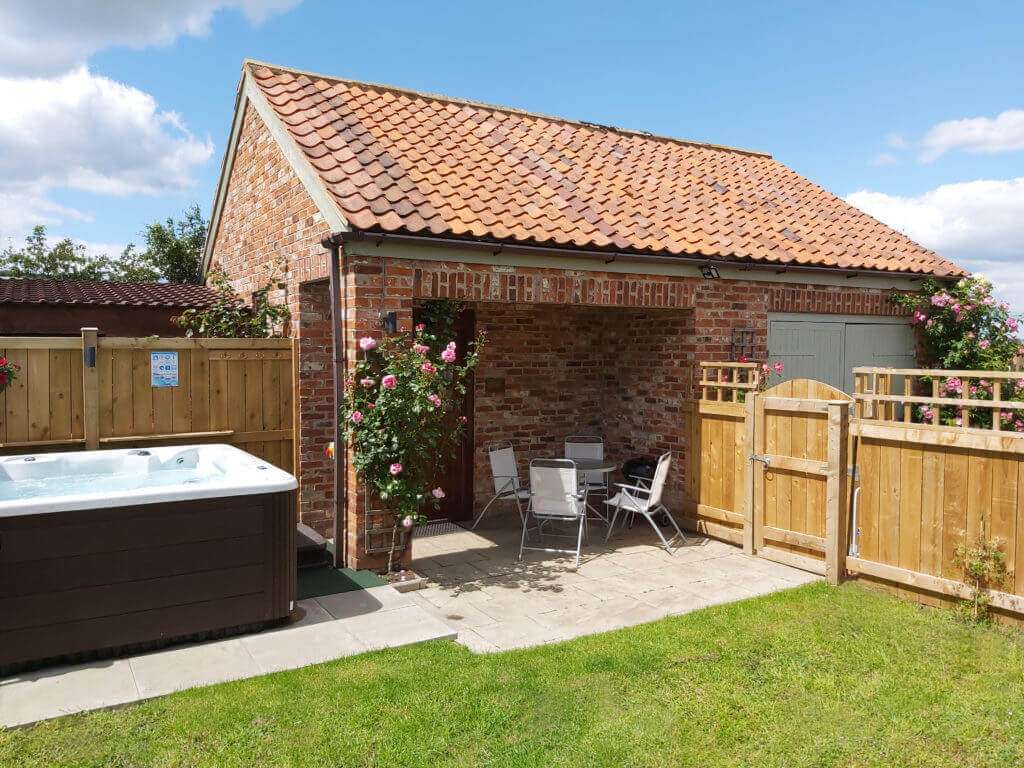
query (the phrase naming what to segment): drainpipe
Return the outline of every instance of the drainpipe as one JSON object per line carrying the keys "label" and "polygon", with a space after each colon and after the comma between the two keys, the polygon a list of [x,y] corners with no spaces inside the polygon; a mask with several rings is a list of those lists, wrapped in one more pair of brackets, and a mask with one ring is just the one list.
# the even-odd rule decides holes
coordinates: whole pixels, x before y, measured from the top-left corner
{"label": "drainpipe", "polygon": [[340,278],[340,263],[342,240],[341,235],[333,234],[322,240],[321,245],[329,251],[332,357],[334,389],[334,493],[334,564],[335,568],[346,567],[348,560],[347,480],[348,476],[347,455],[339,416],[344,384],[343,379],[347,366],[347,345],[344,333],[347,311],[347,302]]}

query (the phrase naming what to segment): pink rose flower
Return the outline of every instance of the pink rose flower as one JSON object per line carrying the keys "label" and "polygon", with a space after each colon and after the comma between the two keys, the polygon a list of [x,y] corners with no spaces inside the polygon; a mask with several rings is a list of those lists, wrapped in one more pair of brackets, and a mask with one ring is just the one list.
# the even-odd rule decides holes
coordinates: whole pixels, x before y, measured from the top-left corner
{"label": "pink rose flower", "polygon": [[990,341],[986,339],[984,339],[979,342],[979,347],[982,349],[988,349],[990,346]]}
{"label": "pink rose flower", "polygon": [[368,403],[367,406],[368,408],[373,409],[376,407],[376,404],[371,402],[372,403]]}
{"label": "pink rose flower", "polygon": [[403,464],[396,462],[389,466],[389,471],[392,476],[396,476],[400,474],[403,469]]}
{"label": "pink rose flower", "polygon": [[395,376],[391,374],[383,376],[381,383],[382,387],[386,389],[394,389],[397,385],[397,380]]}
{"label": "pink rose flower", "polygon": [[413,351],[418,354],[422,355],[426,354],[429,350],[428,346],[417,343],[412,346]]}
{"label": "pink rose flower", "polygon": [[784,370],[784,364],[781,362],[776,362],[773,367],[776,374],[782,374]]}
{"label": "pink rose flower", "polygon": [[432,404],[437,407],[441,406],[442,402],[441,398],[436,394],[431,394],[427,396],[427,400]]}
{"label": "pink rose flower", "polygon": [[406,529],[412,528],[414,521],[411,516],[406,516],[402,521],[402,526]]}
{"label": "pink rose flower", "polygon": [[[463,415],[459,417],[459,421],[464,424],[468,422],[467,416]],[[1024,388],[1024,384],[1021,384],[1022,388]]]}
{"label": "pink rose flower", "polygon": [[421,365],[421,370],[426,373],[431,374],[436,373],[436,368],[430,361],[426,361]]}
{"label": "pink rose flower", "polygon": [[353,412],[350,416],[350,420],[355,424],[360,424],[364,419],[364,415],[358,410]]}
{"label": "pink rose flower", "polygon": [[456,359],[456,354],[455,350],[449,348],[442,351],[440,356],[442,360],[446,363],[453,363]]}
{"label": "pink rose flower", "polygon": [[425,323],[420,323],[415,325],[415,331],[417,332],[421,332],[425,331],[426,327]]}
{"label": "pink rose flower", "polygon": [[766,374],[770,374],[770,369],[767,363],[763,363],[761,367],[762,373]]}
{"label": "pink rose flower", "polygon": [[431,491],[432,496],[436,499],[441,499],[445,498],[445,492],[441,487],[437,487]]}
{"label": "pink rose flower", "polygon": [[366,377],[362,379],[361,378],[360,383],[364,388],[368,388],[372,387],[375,383],[374,378]]}
{"label": "pink rose flower", "polygon": [[358,343],[360,348],[364,351],[369,351],[375,349],[377,346],[377,341],[372,337],[367,336],[359,339]]}
{"label": "pink rose flower", "polygon": [[1019,323],[1017,319],[1011,317],[1007,319],[1006,324],[1008,329],[1013,332],[1017,332],[1019,329]]}
{"label": "pink rose flower", "polygon": [[926,315],[919,310],[915,310],[913,315],[912,322],[916,324],[922,322],[926,319]]}

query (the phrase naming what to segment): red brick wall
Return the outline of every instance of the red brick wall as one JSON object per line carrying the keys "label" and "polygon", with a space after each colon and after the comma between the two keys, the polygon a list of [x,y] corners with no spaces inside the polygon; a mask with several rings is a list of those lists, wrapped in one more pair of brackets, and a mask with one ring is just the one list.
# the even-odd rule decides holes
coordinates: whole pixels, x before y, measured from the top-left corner
{"label": "red brick wall", "polygon": [[489,500],[494,491],[486,449],[491,443],[509,439],[515,447],[521,475],[525,480],[531,458],[563,456],[565,438],[574,434],[601,436],[605,441],[606,456],[620,462],[635,456],[655,456],[672,449],[680,463],[671,485],[677,499],[682,490],[682,458],[685,454],[682,403],[690,394],[689,376],[695,354],[693,310],[610,308],[518,304],[476,303],[477,328],[487,332],[489,339],[482,353],[476,374],[474,423],[475,434],[474,493],[478,510]]}
{"label": "red brick wall", "polygon": [[[380,335],[380,312],[397,311],[400,329],[410,329],[414,301],[432,298],[455,298],[476,302],[478,328],[489,332],[490,339],[477,371],[475,425],[475,492],[478,508],[494,493],[484,446],[498,439],[513,439],[519,454],[520,471],[525,477],[530,457],[561,454],[565,436],[578,432],[603,435],[609,455],[618,460],[672,450],[676,464],[667,499],[677,504],[681,496],[686,450],[681,404],[694,394],[697,361],[730,358],[733,328],[754,328],[756,357],[766,355],[768,312],[797,312],[898,315],[886,290],[661,276],[585,273],[572,270],[516,268],[514,273],[482,265],[389,259],[384,245],[381,256],[355,256],[347,259],[348,343],[350,356],[359,355],[355,341],[364,334]],[[382,558],[360,556],[365,500],[359,491],[350,493],[350,554],[358,567],[380,567]],[[356,488],[356,477],[350,474],[350,487]]]}
{"label": "red brick wall", "polygon": [[327,275],[327,253],[319,243],[329,229],[255,110],[250,106],[246,111],[214,244],[211,265],[226,272],[235,290],[246,298],[272,281],[271,302],[287,304],[291,317],[286,333],[299,340],[300,466],[300,507],[303,520],[322,533],[329,534],[333,517],[333,469],[323,452],[332,431],[332,388],[330,374],[330,328],[327,283],[305,283],[310,280],[323,280]]}

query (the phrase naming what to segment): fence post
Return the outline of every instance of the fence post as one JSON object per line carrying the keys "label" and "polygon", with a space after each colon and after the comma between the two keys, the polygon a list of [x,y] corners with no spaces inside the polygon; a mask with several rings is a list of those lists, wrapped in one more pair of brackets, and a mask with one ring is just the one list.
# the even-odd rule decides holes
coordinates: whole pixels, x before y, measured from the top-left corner
{"label": "fence post", "polygon": [[97,328],[81,327],[83,363],[83,424],[86,450],[98,449],[99,445],[99,418],[97,354]]}
{"label": "fence post", "polygon": [[844,576],[847,550],[847,530],[845,509],[847,462],[847,441],[849,414],[849,404],[840,402],[833,402],[828,404],[828,472],[826,482],[826,525],[825,548],[826,579],[829,584],[837,585]]}
{"label": "fence post", "polygon": [[757,396],[756,391],[751,390],[746,393],[746,415],[745,419],[746,441],[746,451],[747,457],[744,476],[746,493],[746,501],[743,511],[744,516],[743,539],[743,551],[747,554],[754,554],[754,507],[755,503],[754,482],[755,471],[751,457],[755,452],[755,403]]}

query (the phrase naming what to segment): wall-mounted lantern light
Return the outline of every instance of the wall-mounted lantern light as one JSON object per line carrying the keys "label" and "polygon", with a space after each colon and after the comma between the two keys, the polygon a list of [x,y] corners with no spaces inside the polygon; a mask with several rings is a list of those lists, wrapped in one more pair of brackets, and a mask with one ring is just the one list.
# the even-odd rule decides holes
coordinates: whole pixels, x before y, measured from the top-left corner
{"label": "wall-mounted lantern light", "polygon": [[721,277],[719,271],[716,266],[704,264],[706,265],[701,265],[700,269],[702,277],[706,279],[717,279]]}

